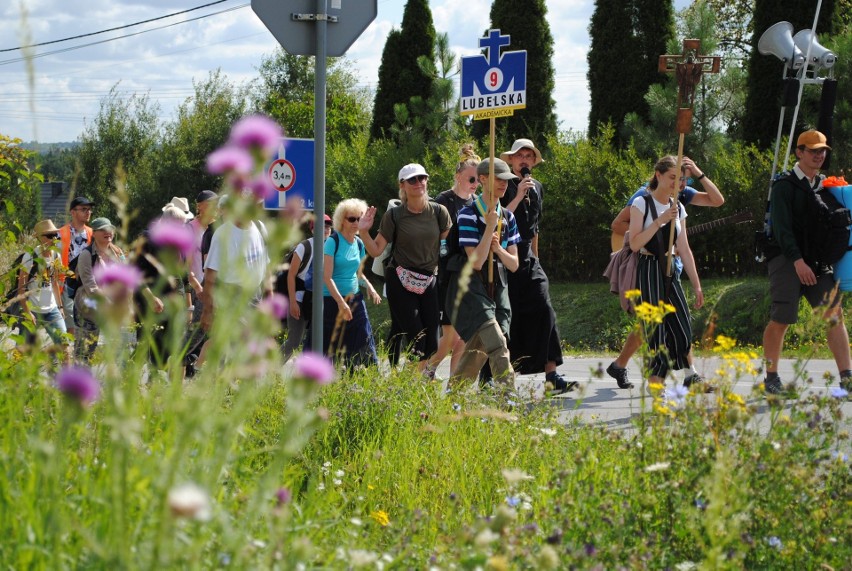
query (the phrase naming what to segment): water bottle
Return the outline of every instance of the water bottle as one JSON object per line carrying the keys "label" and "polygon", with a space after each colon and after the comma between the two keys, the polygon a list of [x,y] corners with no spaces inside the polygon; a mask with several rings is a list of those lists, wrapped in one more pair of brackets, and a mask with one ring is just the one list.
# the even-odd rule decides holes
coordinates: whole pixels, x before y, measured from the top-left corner
{"label": "water bottle", "polygon": [[446,257],[448,254],[448,248],[446,239],[441,239],[440,242],[440,250],[439,248],[440,257]]}

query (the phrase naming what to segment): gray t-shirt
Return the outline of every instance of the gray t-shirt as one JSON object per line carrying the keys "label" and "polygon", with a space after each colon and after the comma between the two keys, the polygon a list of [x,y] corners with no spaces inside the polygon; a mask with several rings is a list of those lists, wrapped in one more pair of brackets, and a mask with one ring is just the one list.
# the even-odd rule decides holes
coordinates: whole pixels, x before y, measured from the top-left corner
{"label": "gray t-shirt", "polygon": [[440,235],[451,228],[452,223],[448,210],[442,205],[430,201],[422,213],[416,214],[409,211],[405,205],[388,210],[383,217],[380,226],[379,233],[389,242],[395,241],[391,253],[396,265],[429,274],[433,274],[438,266]]}

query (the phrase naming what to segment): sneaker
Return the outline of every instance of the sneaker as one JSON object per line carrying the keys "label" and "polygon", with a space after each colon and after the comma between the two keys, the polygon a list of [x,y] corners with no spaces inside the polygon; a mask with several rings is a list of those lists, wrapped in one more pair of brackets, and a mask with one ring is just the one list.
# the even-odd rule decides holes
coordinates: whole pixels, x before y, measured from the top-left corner
{"label": "sneaker", "polygon": [[692,373],[684,378],[683,385],[685,388],[690,389],[692,385],[701,384],[705,393],[711,393],[715,391],[715,387],[708,383],[706,383],[705,379],[698,373]]}
{"label": "sneaker", "polygon": [[852,376],[846,376],[840,378],[839,384],[840,388],[844,389],[852,395]]}
{"label": "sneaker", "polygon": [[630,389],[635,386],[628,380],[628,373],[626,368],[619,368],[613,361],[606,369],[607,374],[616,380],[617,384],[620,389]]}
{"label": "sneaker", "polygon": [[577,381],[567,381],[555,371],[546,374],[545,385],[545,392],[547,396],[556,396],[575,390],[579,384]]}
{"label": "sneaker", "polygon": [[775,377],[769,380],[768,378],[764,380],[764,390],[767,394],[772,395],[780,395],[784,393],[784,389],[783,384],[780,377]]}

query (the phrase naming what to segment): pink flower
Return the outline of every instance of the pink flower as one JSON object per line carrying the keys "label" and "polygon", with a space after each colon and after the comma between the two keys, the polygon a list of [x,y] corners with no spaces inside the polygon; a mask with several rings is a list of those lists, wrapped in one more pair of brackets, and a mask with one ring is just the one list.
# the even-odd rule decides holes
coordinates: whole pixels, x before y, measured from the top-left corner
{"label": "pink flower", "polygon": [[282,487],[277,490],[276,495],[277,502],[278,506],[289,504],[292,498],[292,494],[290,490],[286,487]]}
{"label": "pink flower", "polygon": [[265,173],[263,173],[249,182],[247,186],[251,191],[252,193],[257,199],[265,201],[277,195],[278,190],[269,180]]}
{"label": "pink flower", "polygon": [[277,293],[273,293],[261,300],[257,307],[260,311],[269,315],[278,320],[286,319],[289,307],[288,299],[284,295]]}
{"label": "pink flower", "polygon": [[181,254],[184,258],[190,255],[195,243],[195,238],[194,233],[190,226],[181,223],[177,221],[167,220],[156,220],[149,227],[149,238],[152,244],[159,247],[173,248]]}
{"label": "pink flower", "polygon": [[106,287],[115,284],[123,285],[128,290],[135,291],[142,284],[143,278],[142,272],[137,267],[121,263],[111,263],[103,266],[99,265],[94,269],[93,274],[97,284],[101,287]]}
{"label": "pink flower", "polygon": [[100,386],[98,381],[94,377],[89,369],[85,367],[65,367],[57,375],[55,379],[57,389],[71,399],[75,400],[85,405],[94,402],[98,398],[100,391]]}
{"label": "pink flower", "polygon": [[330,360],[324,356],[316,353],[309,352],[305,352],[294,359],[294,368],[296,376],[312,380],[321,385],[330,384],[334,377],[335,370]]}
{"label": "pink flower", "polygon": [[225,146],[211,153],[207,158],[207,169],[212,174],[222,174],[232,172],[243,174],[248,174],[254,169],[254,161],[250,154],[244,149],[231,146]]}
{"label": "pink flower", "polygon": [[240,120],[232,126],[229,140],[229,144],[246,149],[258,148],[266,155],[271,156],[279,147],[283,133],[281,127],[273,120],[263,115],[251,115]]}

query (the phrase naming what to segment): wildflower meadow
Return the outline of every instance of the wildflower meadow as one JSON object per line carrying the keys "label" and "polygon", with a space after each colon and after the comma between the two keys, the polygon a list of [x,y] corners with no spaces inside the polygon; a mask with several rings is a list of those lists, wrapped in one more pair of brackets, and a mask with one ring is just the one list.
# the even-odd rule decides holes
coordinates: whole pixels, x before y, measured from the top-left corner
{"label": "wildflower meadow", "polygon": [[[254,309],[245,298],[218,299],[206,362],[192,379],[184,379],[179,358],[158,371],[145,352],[154,322],[134,327],[121,312],[103,312],[102,340],[91,367],[62,367],[51,350],[11,350],[16,339],[3,327],[0,361],[0,565],[8,569],[723,569],[852,569],[852,475],[848,421],[841,409],[849,395],[830,381],[829,393],[766,398],[758,388],[746,398],[731,389],[739,379],[759,379],[755,353],[738,347],[735,340],[718,336],[713,351],[724,359],[713,379],[714,393],[663,386],[637,392],[641,406],[627,429],[615,430],[593,420],[565,420],[549,402],[518,394],[512,401],[492,392],[423,381],[414,369],[383,366],[339,372],[321,355],[302,353],[283,366],[275,338],[287,301],[272,297]],[[257,178],[273,131],[262,121],[235,126],[230,145],[210,157],[209,169],[224,175],[230,188],[249,189],[228,202],[234,216],[265,221],[274,261],[298,238],[294,212],[270,218],[255,202],[269,190]],[[642,306],[638,326],[647,332],[668,309]],[[172,303],[164,310],[176,332],[185,327],[185,308]],[[179,248],[182,240],[167,228],[157,228],[158,238]],[[112,269],[113,287],[133,287],[128,274]],[[179,355],[182,334],[170,339]],[[570,402],[582,407],[582,391]],[[137,343],[126,342],[131,328]]]}

